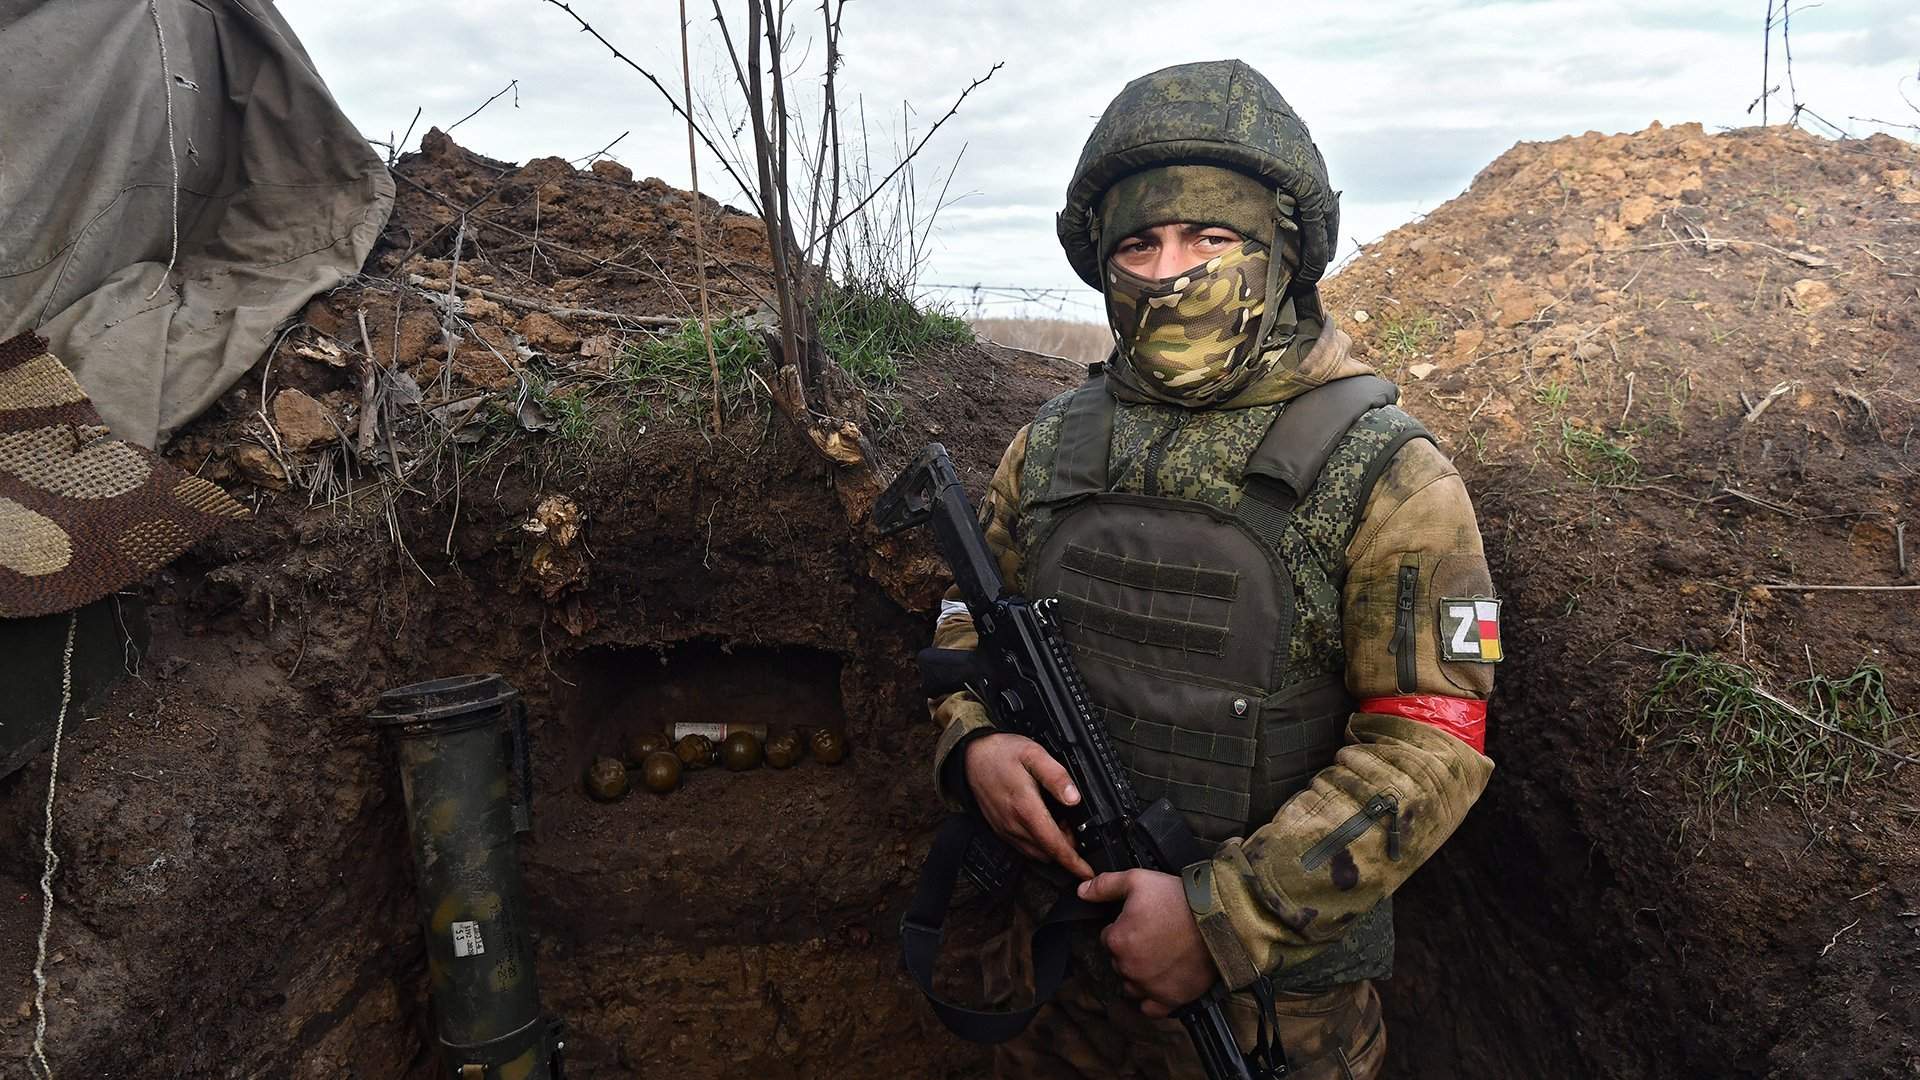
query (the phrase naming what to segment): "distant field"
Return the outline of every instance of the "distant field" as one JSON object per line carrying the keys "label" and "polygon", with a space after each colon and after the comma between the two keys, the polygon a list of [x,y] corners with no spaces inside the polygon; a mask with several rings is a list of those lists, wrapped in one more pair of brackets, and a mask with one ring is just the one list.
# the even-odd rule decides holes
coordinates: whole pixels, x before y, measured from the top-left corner
{"label": "distant field", "polygon": [[982,337],[1003,345],[1064,357],[1083,363],[1092,363],[1105,359],[1112,346],[1112,335],[1105,324],[1076,320],[1029,318],[978,318],[971,321],[976,333]]}

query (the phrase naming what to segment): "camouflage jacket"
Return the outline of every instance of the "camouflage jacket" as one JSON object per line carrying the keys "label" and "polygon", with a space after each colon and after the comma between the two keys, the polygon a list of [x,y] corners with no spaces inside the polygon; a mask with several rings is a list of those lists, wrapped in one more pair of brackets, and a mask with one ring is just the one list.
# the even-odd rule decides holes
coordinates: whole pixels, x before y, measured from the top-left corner
{"label": "camouflage jacket", "polygon": [[[1491,595],[1480,535],[1465,486],[1447,458],[1429,442],[1415,439],[1397,453],[1374,489],[1344,554],[1341,618],[1347,690],[1370,710],[1353,713],[1337,759],[1250,836],[1227,840],[1208,863],[1188,869],[1188,897],[1204,939],[1228,986],[1242,988],[1262,973],[1300,964],[1340,939],[1348,925],[1393,892],[1456,828],[1489,779],[1493,762],[1443,725],[1410,718],[1449,704],[1484,703],[1492,688],[1492,666],[1460,659],[1441,599]],[[989,541],[1010,584],[1022,588],[1020,492],[1031,425],[1017,433],[1000,462],[979,512]],[[949,756],[967,740],[992,728],[983,704],[962,692],[931,703],[941,731],[934,771],[944,797],[959,809],[971,804],[962,769]],[[1370,797],[1383,789],[1399,793],[1401,809],[1395,857],[1388,857],[1386,829],[1368,829],[1346,849],[1351,858],[1308,871],[1307,851],[1359,815]],[[1346,354],[1347,336],[1330,327],[1300,369],[1274,374],[1287,384],[1266,398],[1283,400],[1328,380],[1371,370]],[[964,606],[950,593],[935,630],[936,645],[970,649],[977,640]],[[1398,614],[1407,588],[1417,597],[1410,634]]]}

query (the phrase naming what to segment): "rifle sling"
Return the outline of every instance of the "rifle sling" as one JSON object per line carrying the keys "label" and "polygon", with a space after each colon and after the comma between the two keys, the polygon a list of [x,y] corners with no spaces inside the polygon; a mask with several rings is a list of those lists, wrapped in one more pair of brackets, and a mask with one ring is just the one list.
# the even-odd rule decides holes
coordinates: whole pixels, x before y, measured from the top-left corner
{"label": "rifle sling", "polygon": [[943,938],[944,925],[968,846],[978,835],[990,834],[985,825],[969,815],[949,815],[937,833],[901,923],[902,948],[905,965],[942,1023],[958,1036],[974,1042],[993,1043],[1008,1041],[1026,1028],[1040,1008],[1055,995],[1068,972],[1073,929],[1079,923],[1105,920],[1110,914],[1107,906],[1087,903],[1069,890],[1053,905],[1031,938],[1034,997],[1032,1005],[1008,1011],[980,1010],[956,1005],[938,997],[934,988],[934,973]]}

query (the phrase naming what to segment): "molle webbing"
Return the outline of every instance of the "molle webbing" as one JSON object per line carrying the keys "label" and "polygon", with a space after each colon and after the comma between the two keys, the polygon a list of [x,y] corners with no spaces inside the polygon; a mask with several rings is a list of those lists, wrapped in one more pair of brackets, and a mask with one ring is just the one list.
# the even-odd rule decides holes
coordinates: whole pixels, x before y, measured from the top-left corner
{"label": "molle webbing", "polygon": [[1228,627],[1164,616],[1140,615],[1068,595],[1057,597],[1062,622],[1137,643],[1175,649],[1188,653],[1219,655],[1225,651]]}
{"label": "molle webbing", "polygon": [[1238,593],[1239,575],[1231,572],[1137,560],[1098,551],[1076,544],[1068,544],[1063,556],[1062,566],[1095,578],[1152,591],[1227,600],[1232,600]]}
{"label": "molle webbing", "polygon": [[[1376,482],[1405,441],[1426,435],[1418,423],[1395,407],[1392,384],[1371,376],[1338,380],[1276,406],[1165,415],[1167,406],[1118,406],[1098,372],[1085,386],[1048,404],[1030,430],[1018,529],[1032,593],[1060,597],[1073,641],[1117,749],[1142,796],[1166,796],[1207,841],[1249,834],[1334,759],[1352,709],[1342,676],[1345,660],[1340,624],[1345,551]],[[1314,959],[1273,975],[1282,990],[1308,990],[1392,973],[1391,903],[1382,901]],[[1217,653],[1192,649],[1208,640],[1204,627],[1233,627]],[[1263,603],[1278,606],[1272,616],[1252,617]]]}
{"label": "molle webbing", "polygon": [[[1030,592],[1054,597],[1111,736],[1142,798],[1166,797],[1210,844],[1258,828],[1335,757],[1354,704],[1345,692],[1341,617],[1344,553],[1374,485],[1407,439],[1426,436],[1419,424],[1391,405],[1398,395],[1391,383],[1370,375],[1337,380],[1275,406],[1191,412],[1162,406],[1119,405],[1098,370],[1083,387],[1048,404],[1031,428],[1021,486],[1020,535]],[[1390,909],[1382,903],[1313,961],[1275,976],[1285,989],[1304,989],[1390,973],[1392,940]]]}

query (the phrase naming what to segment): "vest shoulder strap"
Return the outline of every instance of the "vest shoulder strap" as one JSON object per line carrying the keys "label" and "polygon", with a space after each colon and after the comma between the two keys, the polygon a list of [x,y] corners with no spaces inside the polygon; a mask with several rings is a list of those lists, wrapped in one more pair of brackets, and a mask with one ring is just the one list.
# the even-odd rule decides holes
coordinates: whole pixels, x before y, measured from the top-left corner
{"label": "vest shoulder strap", "polygon": [[1397,402],[1399,393],[1395,384],[1373,374],[1337,379],[1296,397],[1281,411],[1243,469],[1243,480],[1251,490],[1267,480],[1264,495],[1290,509],[1299,503],[1312,488],[1330,456],[1355,422],[1369,410]]}
{"label": "vest shoulder strap", "polygon": [[1087,382],[1072,393],[1061,416],[1059,434],[1046,493],[1047,502],[1060,501],[1107,490],[1109,477],[1109,454],[1117,402],[1108,388],[1104,371],[1096,367]]}

